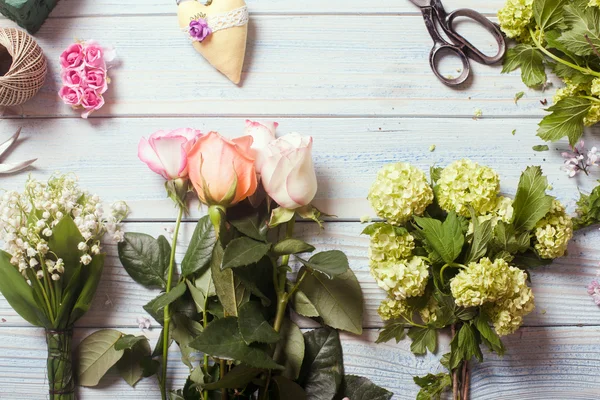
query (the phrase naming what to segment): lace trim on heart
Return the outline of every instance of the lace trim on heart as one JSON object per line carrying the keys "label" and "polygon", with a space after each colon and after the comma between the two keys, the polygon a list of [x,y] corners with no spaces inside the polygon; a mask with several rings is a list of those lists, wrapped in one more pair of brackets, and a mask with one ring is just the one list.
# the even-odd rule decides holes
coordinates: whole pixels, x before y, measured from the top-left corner
{"label": "lace trim on heart", "polygon": [[246,5],[228,12],[219,14],[209,15],[206,19],[210,28],[214,32],[225,29],[241,26],[248,24],[249,19],[249,15],[248,10]]}

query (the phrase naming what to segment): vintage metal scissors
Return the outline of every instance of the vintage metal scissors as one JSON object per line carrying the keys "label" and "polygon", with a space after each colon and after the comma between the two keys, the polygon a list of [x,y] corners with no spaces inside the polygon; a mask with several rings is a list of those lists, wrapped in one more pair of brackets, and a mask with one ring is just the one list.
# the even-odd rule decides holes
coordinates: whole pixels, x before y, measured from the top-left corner
{"label": "vintage metal scissors", "polygon": [[[33,159],[14,163],[0,163],[0,174],[8,174],[12,173],[17,172],[26,168],[35,162],[38,159]],[[12,147],[17,140],[21,131],[20,127],[9,139],[0,145],[0,158],[8,150]]]}
{"label": "vintage metal scissors", "polygon": [[[443,83],[449,86],[456,86],[466,81],[470,74],[470,59],[483,64],[490,65],[499,62],[504,56],[506,49],[504,37],[498,26],[477,11],[470,9],[458,9],[448,14],[445,10],[440,0],[409,0],[420,8],[427,28],[434,42],[430,55],[430,63],[432,71]],[[453,26],[454,20],[459,17],[470,18],[492,33],[498,44],[498,53],[493,56],[487,56],[454,30]],[[463,66],[460,76],[453,78],[443,76],[438,69],[438,60],[445,54],[457,56],[461,61]],[[452,43],[445,40],[438,30],[438,25],[443,31]]]}

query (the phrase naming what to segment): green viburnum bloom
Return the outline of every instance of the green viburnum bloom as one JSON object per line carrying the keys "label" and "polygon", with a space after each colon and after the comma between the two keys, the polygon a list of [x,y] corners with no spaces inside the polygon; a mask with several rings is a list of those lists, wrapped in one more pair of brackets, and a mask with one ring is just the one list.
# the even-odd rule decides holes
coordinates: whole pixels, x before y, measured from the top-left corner
{"label": "green viburnum bloom", "polygon": [[556,103],[566,98],[573,97],[580,95],[590,95],[592,92],[592,83],[574,83],[571,79],[567,78],[563,78],[566,86],[558,89],[555,93],[553,97],[553,102]]}
{"label": "green viburnum bloom", "polygon": [[378,172],[377,177],[370,190],[368,199],[379,217],[386,219],[390,224],[401,224],[407,221],[414,215],[422,215],[425,210],[433,201],[433,192],[423,172],[407,163],[400,162],[386,165]]}
{"label": "green viburnum bloom", "polygon": [[514,39],[528,35],[527,29],[533,19],[533,0],[508,0],[503,8],[499,10],[498,14],[501,30],[510,38],[514,38]]}
{"label": "green viburnum bloom", "polygon": [[[493,229],[497,225],[499,221],[509,223],[512,221],[514,210],[512,203],[512,199],[503,196],[499,196],[496,200],[496,205],[493,210],[489,213],[476,217],[480,223],[490,220],[492,221],[491,225]],[[474,227],[472,220],[471,222],[470,220],[467,234],[472,235]]]}
{"label": "green viburnum bloom", "polygon": [[566,213],[565,207],[557,200],[554,199],[550,212],[537,223],[535,230],[535,240],[536,242],[534,247],[540,257],[546,259],[552,259],[560,257],[564,255],[567,249],[568,243],[573,235],[573,224],[572,220]]}
{"label": "green viburnum bloom", "polygon": [[589,7],[593,6],[600,7],[600,0],[590,0],[588,4],[588,8]]}
{"label": "green viburnum bloom", "polygon": [[436,188],[436,193],[440,207],[447,211],[453,211],[466,217],[470,217],[469,207],[472,207],[477,215],[483,215],[492,211],[497,205],[497,198],[500,187],[499,177],[495,171],[488,167],[482,166],[477,163],[467,159],[463,159],[454,162],[442,170]]}
{"label": "green viburnum bloom", "polygon": [[597,97],[600,97],[600,78],[595,78],[592,82],[591,86],[590,91],[591,94]]}
{"label": "green viburnum bloom", "polygon": [[369,256],[372,261],[380,261],[406,259],[412,255],[412,251],[415,247],[414,238],[408,232],[400,233],[396,230],[399,229],[391,225],[386,225],[376,229],[372,235],[369,250]]}
{"label": "green viburnum bloom", "polygon": [[486,307],[485,311],[489,316],[498,335],[503,336],[513,333],[522,325],[524,316],[532,312],[535,308],[534,301],[534,296],[531,288],[527,286],[527,274],[523,271],[515,267],[509,267],[508,275],[510,283],[508,293],[504,298]]}
{"label": "green viburnum bloom", "polygon": [[464,307],[472,307],[484,305],[484,303],[496,301],[506,295],[510,282],[507,273],[509,266],[505,260],[501,259],[497,259],[492,262],[489,258],[485,257],[476,262],[472,262],[465,268],[460,271],[450,282],[451,291],[457,305]]}
{"label": "green viburnum bloom", "polygon": [[599,122],[600,122],[600,105],[596,104],[592,104],[588,112],[584,118],[583,122],[585,126],[590,126],[594,125]]}
{"label": "green viburnum bloom", "polygon": [[409,308],[405,301],[401,300],[397,300],[393,298],[388,298],[382,301],[378,309],[378,314],[380,315],[381,319],[385,321],[399,318],[404,315],[409,311]]}
{"label": "green viburnum bloom", "polygon": [[429,267],[421,257],[415,256],[406,260],[398,260],[375,262],[371,263],[371,272],[380,287],[388,292],[389,296],[398,300],[410,297],[420,296],[424,293],[429,275]]}
{"label": "green viburnum bloom", "polygon": [[427,324],[431,322],[435,322],[437,320],[437,316],[436,311],[438,307],[438,303],[432,295],[429,300],[425,308],[419,310],[419,313],[423,322]]}

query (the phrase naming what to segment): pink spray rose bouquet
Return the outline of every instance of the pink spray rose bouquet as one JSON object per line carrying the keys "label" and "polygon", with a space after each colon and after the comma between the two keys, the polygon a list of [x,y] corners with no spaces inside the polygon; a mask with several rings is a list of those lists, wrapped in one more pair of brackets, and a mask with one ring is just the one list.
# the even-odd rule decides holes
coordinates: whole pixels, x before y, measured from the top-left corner
{"label": "pink spray rose bouquet", "polygon": [[107,64],[115,58],[114,50],[102,48],[95,40],[71,44],[60,56],[62,86],[59,92],[59,96],[65,104],[70,105],[75,109],[83,108],[82,118],[86,118],[93,112],[101,108],[105,103],[103,95],[107,90],[110,79],[107,74]]}

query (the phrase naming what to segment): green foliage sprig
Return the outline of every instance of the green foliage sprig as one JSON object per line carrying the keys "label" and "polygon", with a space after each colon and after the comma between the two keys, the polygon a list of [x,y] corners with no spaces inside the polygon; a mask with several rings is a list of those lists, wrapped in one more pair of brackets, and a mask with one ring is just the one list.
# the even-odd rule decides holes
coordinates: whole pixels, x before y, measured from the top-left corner
{"label": "green foliage sprig", "polygon": [[588,0],[528,0],[524,1],[508,0],[504,8],[499,11],[498,15],[502,29],[507,36],[516,40],[520,44],[508,50],[504,62],[503,72],[510,72],[520,67],[523,83],[532,88],[540,87],[546,84],[546,68],[550,69],[565,82],[565,87],[558,89],[554,97],[554,104],[546,110],[551,113],[543,118],[539,125],[538,136],[547,141],[556,141],[564,137],[568,137],[571,147],[575,145],[583,134],[584,126],[593,125],[600,121],[600,8]]}
{"label": "green foliage sprig", "polygon": [[449,372],[413,378],[421,388],[417,400],[440,399],[444,391],[452,388],[455,399],[467,399],[469,388],[469,361],[473,358],[483,362],[482,346],[501,355],[506,351],[500,337],[512,333],[521,326],[524,317],[534,309],[533,293],[528,285],[529,269],[548,263],[564,254],[573,231],[573,225],[563,206],[546,192],[548,183],[539,167],[529,167],[522,173],[514,200],[500,195],[499,177],[492,169],[467,160],[459,160],[444,168],[431,168],[431,184],[426,181],[423,173],[406,163],[389,164],[381,169],[368,197],[378,215],[392,218],[367,226],[363,232],[371,237],[370,249],[371,271],[378,284],[388,295],[379,308],[379,315],[386,321],[377,342],[398,341],[410,337],[412,353],[419,355],[438,351],[438,331],[450,328],[452,336],[449,353],[443,355],[441,363]]}

